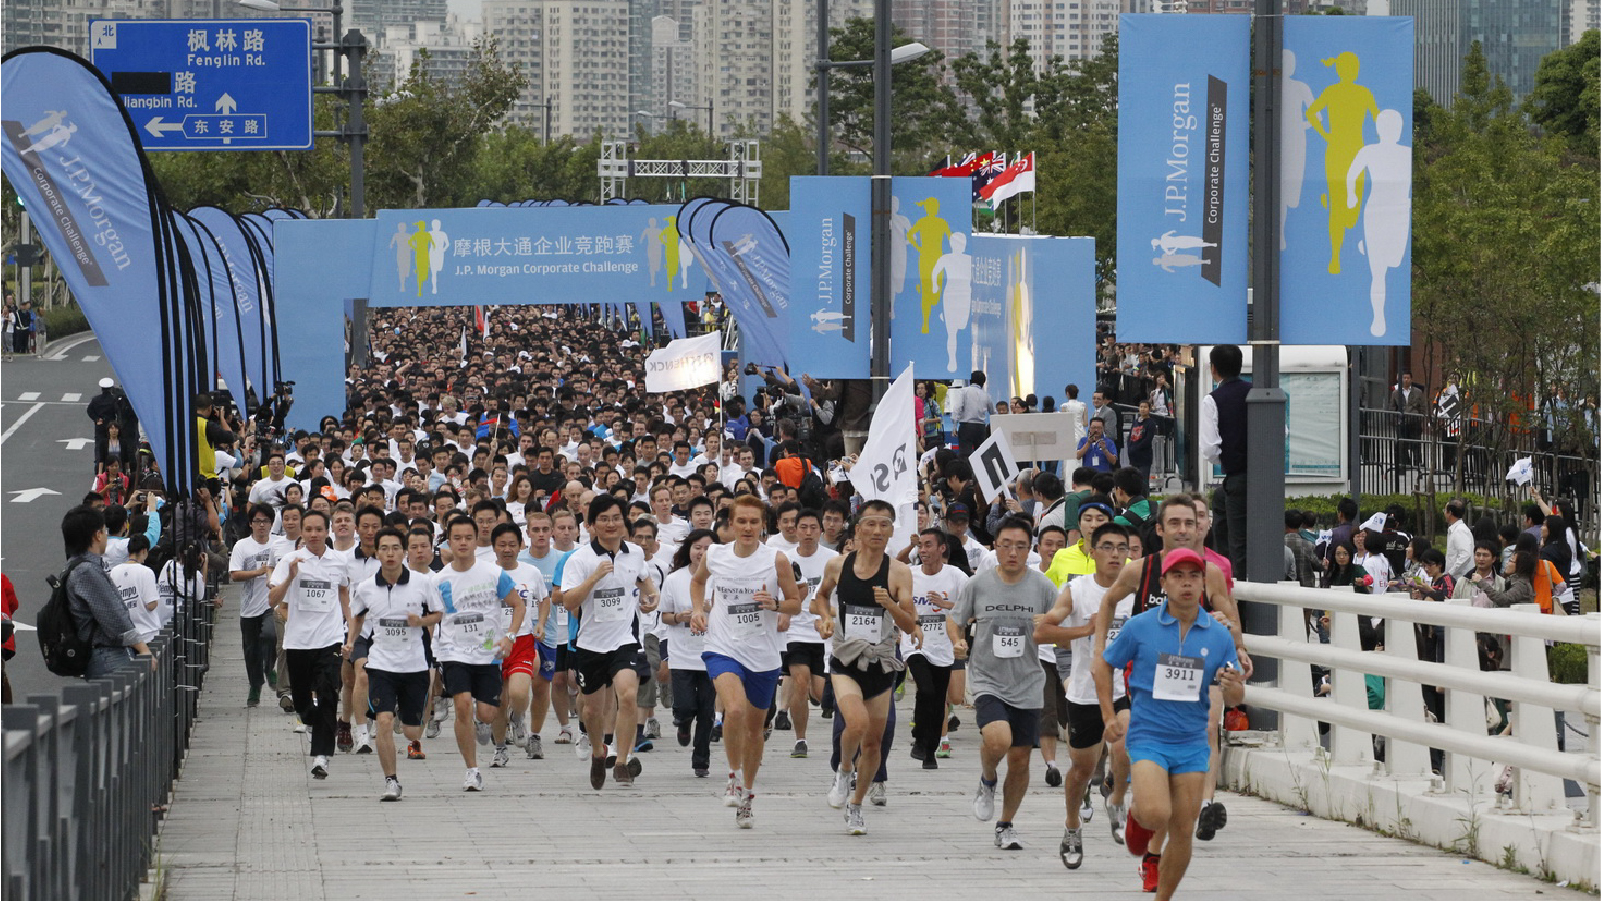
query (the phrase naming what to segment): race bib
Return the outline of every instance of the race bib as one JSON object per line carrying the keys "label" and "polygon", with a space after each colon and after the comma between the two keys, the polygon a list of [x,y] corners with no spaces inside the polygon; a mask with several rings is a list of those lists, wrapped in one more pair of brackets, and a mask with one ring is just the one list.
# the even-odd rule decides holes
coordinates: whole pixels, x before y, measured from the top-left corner
{"label": "race bib", "polygon": [[944,629],[946,617],[942,612],[932,614],[922,614],[917,617],[920,626],[926,635],[935,635],[944,634]]}
{"label": "race bib", "polygon": [[1160,653],[1156,664],[1153,685],[1153,698],[1161,700],[1192,702],[1201,700],[1202,658]]}
{"label": "race bib", "polygon": [[1127,621],[1127,617],[1116,617],[1113,621],[1107,632],[1106,642],[1108,646],[1115,640],[1123,626]]}
{"label": "race bib", "polygon": [[447,624],[453,643],[466,647],[478,646],[486,648],[491,647],[494,639],[494,630],[483,613],[461,613],[452,615]]}
{"label": "race bib", "polygon": [[1016,658],[1022,656],[1025,648],[1025,638],[1023,626],[1014,625],[995,625],[992,634],[992,648],[995,658]]}
{"label": "race bib", "polygon": [[332,583],[324,580],[300,579],[299,584],[299,601],[298,608],[309,612],[326,613],[332,611],[335,601],[335,591]]}
{"label": "race bib", "polygon": [[399,651],[408,649],[415,638],[415,631],[404,617],[386,617],[378,619],[374,633],[375,644],[384,650]]}
{"label": "race bib", "polygon": [[762,626],[762,615],[763,611],[760,604],[753,602],[726,605],[722,608],[728,618],[728,622],[732,624],[738,629],[748,631],[758,631]]}
{"label": "race bib", "polygon": [[611,588],[596,589],[592,594],[594,622],[613,622],[624,621],[631,615],[625,602],[627,595],[626,589],[617,587]]}
{"label": "race bib", "polygon": [[846,606],[845,611],[847,633],[856,632],[865,632],[872,636],[875,642],[883,635],[883,623],[885,611],[883,607],[868,607]]}

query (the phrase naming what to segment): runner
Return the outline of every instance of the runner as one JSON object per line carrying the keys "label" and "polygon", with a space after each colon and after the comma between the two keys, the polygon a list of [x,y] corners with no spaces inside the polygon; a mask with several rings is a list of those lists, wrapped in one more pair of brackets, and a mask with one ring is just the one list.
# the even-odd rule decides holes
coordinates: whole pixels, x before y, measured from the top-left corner
{"label": "runner", "polygon": [[1055,601],[1055,588],[1044,574],[1026,566],[1033,543],[1032,530],[1024,519],[1008,517],[994,531],[997,566],[971,578],[962,590],[952,616],[959,628],[974,622],[973,644],[969,652],[968,680],[975,699],[976,720],[982,737],[980,781],[973,800],[974,815],[983,822],[994,818],[999,765],[1003,757],[1008,765],[1000,819],[995,822],[994,845],[1005,850],[1023,850],[1013,822],[1028,786],[1030,757],[1038,739],[1046,678],[1038,662],[1038,630]]}
{"label": "runner", "polygon": [[336,714],[340,688],[344,627],[349,615],[348,571],[343,556],[327,547],[329,516],[319,511],[307,511],[300,520],[304,546],[279,560],[269,581],[269,600],[284,626],[286,656],[295,709],[301,721],[310,727],[311,776],[320,780],[328,777],[329,757],[335,752]]}
{"label": "runner", "polygon": [[[583,700],[583,717],[592,741],[590,784],[597,791],[605,785],[607,757],[614,759],[612,778],[621,785],[632,785],[643,767],[626,742],[617,746],[615,756],[608,752],[609,739],[596,743],[610,725],[615,736],[632,736],[636,726],[639,654],[638,613],[654,611],[659,599],[642,551],[624,540],[627,528],[624,505],[615,495],[603,494],[590,501],[586,516],[594,533],[592,540],[569,555],[563,563],[561,600],[569,612],[580,615],[574,663]],[[608,698],[615,702],[615,717],[605,722]]]}
{"label": "runner", "polygon": [[[764,750],[764,723],[767,710],[773,706],[782,665],[778,616],[800,613],[801,595],[791,566],[784,553],[760,542],[766,505],[747,495],[734,500],[730,517],[735,537],[734,544],[709,548],[691,579],[692,629],[706,631],[708,636],[702,656],[724,711],[724,745],[731,769],[724,804],[735,807],[738,828],[753,827],[754,786]],[[709,611],[707,601],[707,582],[715,591]]]}
{"label": "runner", "polygon": [[[1104,727],[1092,673],[1094,621],[1100,610],[1102,597],[1115,582],[1127,558],[1129,529],[1116,523],[1105,523],[1091,533],[1090,544],[1095,568],[1093,574],[1076,576],[1065,586],[1039,632],[1062,646],[1071,643],[1071,667],[1065,688],[1070,762],[1065,789],[1066,827],[1058,852],[1068,870],[1080,868],[1083,859],[1082,808],[1088,802],[1090,783],[1104,747],[1111,757],[1108,775],[1112,786],[1106,809],[1114,842],[1120,844],[1124,841],[1125,801],[1129,768],[1126,752],[1121,742],[1103,742]],[[1124,675],[1115,673],[1114,705],[1126,725],[1128,703]],[[1125,598],[1118,606],[1108,634],[1114,638],[1132,612],[1133,598]]]}
{"label": "runner", "polygon": [[936,757],[945,727],[950,675],[958,656],[966,657],[967,647],[962,631],[948,615],[968,580],[965,574],[945,562],[948,555],[947,536],[943,531],[931,527],[920,532],[918,542],[919,567],[913,571],[913,597],[918,616],[919,632],[902,638],[902,652],[916,687],[915,711],[913,717],[911,758],[922,761],[922,769],[938,769]]}
{"label": "runner", "polygon": [[673,712],[679,746],[692,746],[690,764],[697,779],[709,776],[711,735],[716,705],[715,689],[708,674],[702,654],[706,642],[704,630],[697,631],[690,625],[693,608],[690,592],[690,581],[707,551],[714,545],[715,537],[709,529],[698,529],[689,533],[673,559],[674,568],[665,581],[662,592],[661,617],[666,632],[665,649],[672,679]]}
{"label": "runner", "polygon": [[803,607],[801,612],[793,616],[780,616],[780,631],[784,634],[786,643],[787,701],[789,726],[794,730],[796,740],[790,756],[794,758],[806,758],[809,754],[807,735],[810,705],[821,701],[825,685],[825,644],[817,629],[817,616],[810,611],[812,598],[823,578],[827,562],[838,556],[835,551],[821,545],[822,517],[816,510],[802,510],[797,514],[794,529],[798,540],[794,553],[785,552],[799,574],[797,581],[802,592]]}
{"label": "runner", "polygon": [[[347,661],[343,669],[347,718],[353,720],[354,753],[369,754],[373,752],[372,735],[368,720],[367,681],[364,662],[370,647],[370,642],[358,640],[347,653]],[[357,544],[346,552],[349,570],[349,585],[354,586],[375,574],[379,566],[374,545],[376,534],[383,525],[383,511],[375,506],[367,505],[355,513],[355,528]]]}
{"label": "runner", "polygon": [[540,570],[546,593],[538,608],[533,633],[538,639],[539,678],[532,680],[528,736],[525,748],[528,759],[542,759],[544,755],[541,735],[546,718],[556,700],[555,710],[560,731],[557,743],[567,743],[572,740],[568,724],[568,694],[569,676],[565,650],[568,615],[565,608],[553,601],[556,566],[567,554],[552,548],[553,527],[551,517],[543,512],[531,511],[526,514],[527,548],[518,558]]}
{"label": "runner", "polygon": [[[448,520],[446,530],[452,553],[451,563],[436,575],[435,584],[445,616],[440,624],[436,655],[441,662],[445,695],[451,696],[455,712],[455,737],[466,767],[463,790],[476,793],[484,789],[484,781],[477,764],[477,745],[488,745],[492,736],[499,752],[505,749],[505,729],[492,730],[503,692],[502,661],[510,655],[527,612],[511,575],[498,566],[477,559],[475,553],[479,525],[463,514]],[[501,608],[512,607],[510,631],[503,631]],[[474,700],[477,704],[475,723]]]}
{"label": "runner", "polygon": [[[269,565],[276,567],[278,562],[298,548],[300,543],[302,517],[306,509],[297,504],[286,504],[279,513],[279,521],[284,533],[271,539],[271,554]],[[279,677],[276,688],[280,709],[287,713],[295,711],[292,696],[290,675],[288,670],[286,653],[283,645],[284,637],[283,618],[275,613],[273,617],[275,628],[276,671]],[[269,602],[269,612],[273,608]]]}
{"label": "runner", "polygon": [[509,765],[508,744],[528,744],[526,724],[536,671],[539,665],[534,621],[548,611],[549,603],[543,575],[536,566],[518,560],[522,545],[521,533],[515,523],[503,522],[493,528],[492,538],[497,564],[512,577],[515,589],[524,604],[520,627],[514,630],[512,624],[513,607],[504,604],[501,610],[503,634],[515,636],[512,652],[502,661],[503,699],[492,726],[495,737],[495,749],[491,767],[497,768]]}
{"label": "runner", "polygon": [[[846,832],[862,836],[868,831],[860,807],[871,783],[860,778],[852,791],[852,773],[877,771],[881,762],[883,739],[896,675],[905,665],[898,659],[896,630],[910,632],[917,628],[910,569],[903,563],[889,559],[884,550],[894,528],[894,508],[886,502],[872,499],[862,505],[855,526],[856,552],[829,560],[812,606],[820,636],[835,639],[830,669],[837,710],[843,719],[840,758],[827,799],[831,807],[845,807]],[[836,586],[839,630],[836,635]]]}
{"label": "runner", "polygon": [[276,519],[273,508],[265,504],[253,504],[246,510],[251,533],[236,542],[229,555],[229,578],[232,583],[243,583],[239,600],[239,621],[249,687],[246,707],[259,707],[263,683],[276,684],[276,658],[277,630],[270,614],[267,601],[267,579],[273,568],[271,530]]}
{"label": "runner", "polygon": [[389,526],[379,531],[374,544],[381,570],[354,586],[350,606],[351,617],[345,644],[351,648],[360,635],[368,639],[371,648],[366,667],[369,700],[375,713],[377,754],[385,779],[380,801],[400,801],[403,790],[397,774],[393,723],[397,714],[412,749],[419,749],[422,720],[429,692],[430,672],[422,638],[425,631],[438,623],[443,615],[431,575],[412,571],[404,564],[406,535]]}
{"label": "runner", "polygon": [[[1201,605],[1209,568],[1200,554],[1187,547],[1163,552],[1162,585],[1166,601],[1130,619],[1096,662],[1093,671],[1107,742],[1124,739],[1125,727],[1115,705],[1114,671],[1128,667],[1127,686],[1133,702],[1126,731],[1134,794],[1126,829],[1128,852],[1142,856],[1142,874],[1157,874],[1155,890],[1158,901],[1171,899],[1189,864],[1192,848],[1191,831],[1199,815],[1211,750],[1207,735],[1210,704],[1205,688],[1217,681],[1226,704],[1242,703],[1246,685],[1234,639]],[[1148,852],[1155,831],[1166,832],[1166,843],[1160,856]]]}

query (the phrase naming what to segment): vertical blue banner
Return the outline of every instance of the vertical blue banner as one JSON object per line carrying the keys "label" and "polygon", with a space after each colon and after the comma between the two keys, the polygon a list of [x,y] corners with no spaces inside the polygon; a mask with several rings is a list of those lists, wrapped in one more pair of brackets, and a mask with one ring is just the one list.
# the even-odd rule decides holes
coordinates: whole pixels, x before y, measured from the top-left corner
{"label": "vertical blue banner", "polygon": [[971,235],[971,185],[969,180],[933,177],[897,177],[893,180],[890,260],[893,303],[891,329],[891,372],[899,372],[915,361],[918,375],[935,379],[967,378],[973,368],[975,329],[973,319],[973,256],[968,246]]}
{"label": "vertical blue banner", "polygon": [[972,290],[968,326],[969,341],[958,360],[987,373],[986,387],[993,402],[1033,393],[1065,399],[1065,384],[1094,385],[1096,340],[1094,241],[1089,238],[1055,238],[973,234],[969,247],[972,259]]}
{"label": "vertical blue banner", "polygon": [[791,176],[789,223],[785,228],[791,248],[792,291],[787,312],[790,354],[810,375],[822,378],[867,378],[870,373],[870,234],[871,228],[870,179],[859,176]]}
{"label": "vertical blue banner", "polygon": [[1118,340],[1139,342],[1238,343],[1246,339],[1248,261],[1250,16],[1121,15],[1120,20],[1118,175]]}
{"label": "vertical blue banner", "polygon": [[347,299],[367,296],[372,284],[368,268],[342,264],[387,249],[388,236],[374,219],[336,220],[288,219],[275,223],[273,238],[277,263],[273,278],[277,287],[278,311],[287,329],[281,348],[281,371],[283,380],[296,382],[296,400],[286,420],[289,428],[315,429],[321,416],[345,408],[344,356],[340,351]]}
{"label": "vertical blue banner", "polygon": [[1410,345],[1410,228],[1412,160],[1413,24],[1411,17],[1289,17],[1284,20],[1283,95],[1281,130],[1280,338],[1286,344]]}

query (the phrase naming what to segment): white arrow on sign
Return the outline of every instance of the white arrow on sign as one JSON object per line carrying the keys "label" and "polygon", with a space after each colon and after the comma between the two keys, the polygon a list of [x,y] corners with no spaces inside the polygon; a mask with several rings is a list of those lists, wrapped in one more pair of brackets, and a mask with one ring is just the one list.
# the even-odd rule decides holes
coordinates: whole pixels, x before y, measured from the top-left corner
{"label": "white arrow on sign", "polygon": [[53,496],[61,494],[54,490],[41,487],[15,491],[13,493],[18,495],[12,499],[12,503],[30,503],[39,498],[45,496]]}
{"label": "white arrow on sign", "polygon": [[221,113],[232,113],[236,111],[237,107],[237,103],[228,93],[224,93],[216,102],[215,107],[215,111]]}
{"label": "white arrow on sign", "polygon": [[92,443],[94,439],[86,438],[73,438],[69,439],[57,439],[58,443],[62,443],[67,445],[66,450],[71,451],[77,451],[82,449]]}
{"label": "white arrow on sign", "polygon": [[152,118],[146,123],[145,128],[151,135],[158,138],[162,137],[164,132],[182,131],[184,125],[180,122],[168,123],[164,123],[160,115]]}

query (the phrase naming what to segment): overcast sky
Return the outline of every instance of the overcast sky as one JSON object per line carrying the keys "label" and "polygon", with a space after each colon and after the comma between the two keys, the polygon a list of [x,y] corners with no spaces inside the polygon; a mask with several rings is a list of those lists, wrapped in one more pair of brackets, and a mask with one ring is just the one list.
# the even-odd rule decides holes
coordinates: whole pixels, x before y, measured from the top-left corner
{"label": "overcast sky", "polygon": [[481,20],[481,0],[448,0],[450,11],[456,13],[466,19]]}

